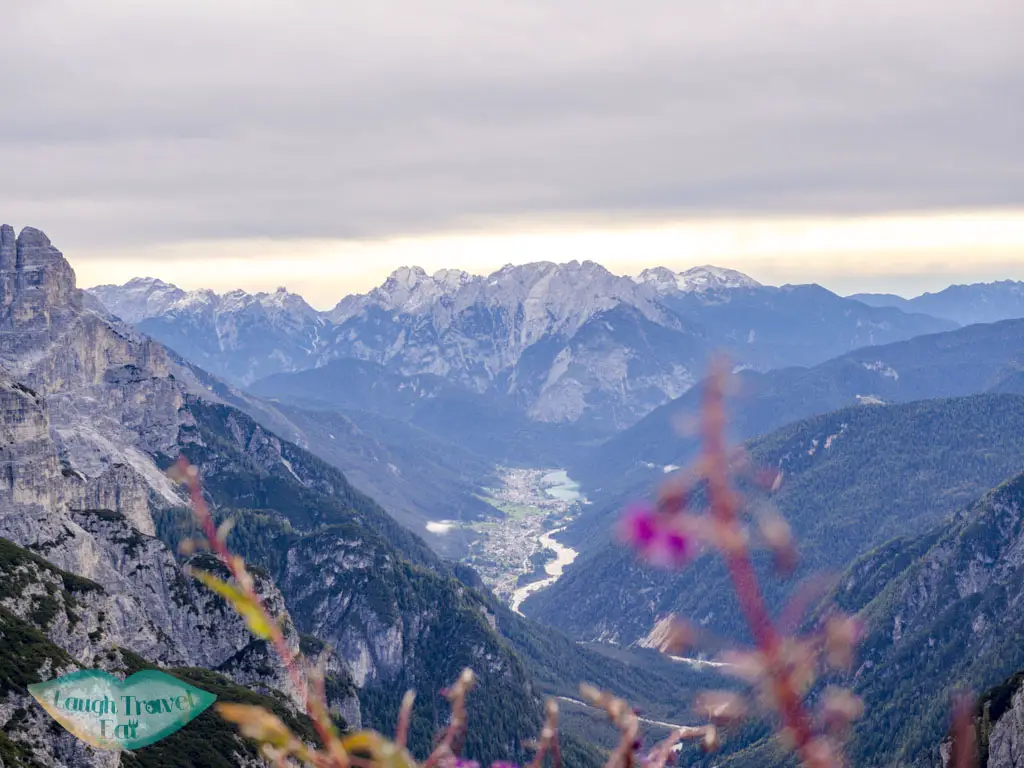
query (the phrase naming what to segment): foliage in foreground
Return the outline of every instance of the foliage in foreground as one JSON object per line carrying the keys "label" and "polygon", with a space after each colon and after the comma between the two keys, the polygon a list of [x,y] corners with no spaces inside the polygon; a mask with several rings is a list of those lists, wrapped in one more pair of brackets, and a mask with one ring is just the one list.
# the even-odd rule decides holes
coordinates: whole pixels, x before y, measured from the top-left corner
{"label": "foliage in foreground", "polygon": [[[630,768],[636,764],[659,768],[675,760],[687,741],[709,751],[718,748],[723,730],[750,727],[749,714],[768,715],[776,724],[776,744],[810,768],[830,768],[843,765],[842,746],[852,722],[862,714],[863,703],[848,689],[823,685],[828,670],[849,670],[862,629],[854,617],[833,611],[825,613],[807,635],[794,632],[812,597],[799,590],[777,624],[771,617],[752,563],[753,550],[768,550],[781,574],[791,573],[796,565],[796,550],[787,523],[776,513],[763,509],[750,514],[735,487],[739,472],[773,492],[781,486],[782,475],[751,472],[745,455],[728,449],[725,439],[724,368],[717,369],[706,384],[701,417],[703,452],[691,471],[678,473],[662,488],[656,504],[631,507],[620,525],[620,536],[645,560],[660,567],[683,568],[703,549],[718,551],[724,563],[755,646],[722,654],[723,671],[748,684],[751,692],[705,691],[697,696],[694,709],[707,724],[677,728],[647,753],[640,753],[640,717],[626,701],[589,685],[580,685],[580,696],[590,705],[604,711],[619,731],[618,743],[608,757],[607,768]],[[420,762],[406,748],[415,696],[410,690],[403,697],[392,737],[370,730],[341,734],[330,717],[324,687],[324,661],[311,665],[291,651],[277,622],[264,609],[243,560],[229,551],[226,542],[231,523],[216,525],[205,503],[196,469],[183,460],[173,473],[190,488],[194,513],[207,545],[232,574],[230,583],[202,570],[193,575],[234,606],[256,636],[272,644],[297,690],[306,690],[305,707],[319,742],[316,746],[289,727],[278,715],[256,704],[222,703],[216,707],[221,717],[236,724],[242,734],[258,743],[263,756],[277,766],[292,766],[296,761],[318,768],[435,768],[476,768],[475,764],[459,757],[468,729],[466,701],[477,679],[467,668],[444,694],[452,711],[430,754]],[[531,768],[541,768],[549,759],[558,768],[563,764],[558,735],[559,709],[554,700],[547,702],[545,722],[537,740]],[[671,615],[660,621],[652,635],[661,650],[679,655],[701,638],[698,630]],[[976,761],[970,709],[960,706],[952,751],[954,767],[965,768]]]}

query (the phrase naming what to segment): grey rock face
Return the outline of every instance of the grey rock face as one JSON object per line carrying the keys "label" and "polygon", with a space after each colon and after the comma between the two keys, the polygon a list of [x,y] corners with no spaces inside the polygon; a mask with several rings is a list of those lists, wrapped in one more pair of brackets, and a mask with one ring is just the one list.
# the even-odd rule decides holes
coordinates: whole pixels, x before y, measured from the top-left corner
{"label": "grey rock face", "polygon": [[280,586],[291,595],[302,616],[306,617],[306,630],[330,643],[347,662],[354,681],[361,688],[371,682],[392,680],[403,667],[406,629],[398,612],[393,613],[389,621],[367,602],[368,592],[362,588],[376,564],[386,568],[393,564],[387,554],[369,549],[361,538],[349,538],[342,535],[332,535],[316,541],[307,540],[288,553],[287,566]]}
{"label": "grey rock face", "polygon": [[6,331],[18,330],[17,338],[5,334],[0,346],[1,353],[7,353],[9,343],[16,342],[21,345],[31,341],[44,339],[81,305],[81,299],[76,293],[73,272],[61,254],[40,230],[25,228],[17,238],[9,225],[0,225],[0,323]]}
{"label": "grey rock face", "polygon": [[[153,460],[155,455],[176,455],[180,430],[192,421],[184,399],[193,383],[158,344],[86,306],[69,264],[42,233],[27,228],[16,238],[9,226],[0,227],[0,463],[0,536],[39,555],[38,562],[26,554],[0,560],[0,581],[22,587],[4,592],[0,605],[12,620],[31,622],[51,643],[63,666],[48,665],[38,673],[44,680],[83,667],[106,666],[113,648],[123,648],[161,665],[200,666],[217,670],[238,681],[286,692],[297,707],[304,706],[305,686],[297,689],[277,665],[255,664],[259,651],[242,619],[221,600],[186,576],[168,548],[156,538],[152,511],[185,502]],[[72,737],[59,735],[33,747],[33,754],[43,765],[117,765],[117,754],[94,752]],[[0,698],[0,724],[9,735],[49,732],[23,694],[13,692]],[[266,606],[280,619],[289,645],[298,650],[299,639],[280,593],[265,578],[256,580]],[[90,581],[87,587],[71,587],[53,566]]]}
{"label": "grey rock face", "polygon": [[1011,706],[995,723],[989,738],[987,768],[1021,768],[1024,764],[1024,691],[1018,690],[1013,696]]}
{"label": "grey rock face", "polygon": [[269,374],[311,367],[330,341],[330,322],[297,295],[282,289],[272,293],[249,294],[239,290],[220,295],[208,290],[187,292],[158,280],[144,278],[133,280],[123,286],[99,286],[89,290],[90,295],[102,302],[110,312],[156,338],[188,359],[216,374],[244,386]]}
{"label": "grey rock face", "polygon": [[[330,315],[337,326],[334,344],[324,359],[349,356],[372,361],[405,376],[429,374],[445,378],[478,393],[496,393],[517,400],[536,421],[577,423],[610,406],[622,414],[643,413],[693,384],[692,333],[658,302],[658,294],[647,286],[613,274],[591,261],[565,264],[542,263],[507,267],[485,278],[447,270],[431,276],[419,269],[399,269],[380,287],[365,296],[346,298]],[[642,334],[609,334],[598,344],[589,339],[588,326],[606,314],[627,307],[645,324],[659,329],[659,356],[670,359],[659,377],[631,380],[629,366],[641,363],[651,349]]]}
{"label": "grey rock face", "polygon": [[[255,644],[243,622],[219,600],[184,577],[160,542],[136,533],[119,514],[105,512],[90,512],[77,516],[105,550],[106,559],[125,577],[120,583],[88,581],[58,569],[39,556],[0,539],[0,579],[5,586],[0,597],[0,637],[13,630],[26,640],[8,638],[5,653],[12,654],[16,671],[24,662],[26,650],[43,665],[35,671],[22,666],[17,674],[35,674],[41,679],[51,679],[82,668],[98,668],[123,675],[123,648],[161,664],[211,667],[241,683],[258,682],[257,688],[271,688],[291,694],[295,707],[304,705],[302,692],[292,690],[279,672],[257,678],[241,661]],[[0,698],[0,726],[11,740],[31,747],[33,758],[45,765],[110,766],[110,753],[95,751],[49,723],[48,717],[15,682]],[[283,600],[272,586],[258,582],[258,588],[271,612],[283,611]],[[279,614],[290,644],[297,647],[297,636],[286,613]],[[24,634],[33,630],[40,632],[37,640]]]}

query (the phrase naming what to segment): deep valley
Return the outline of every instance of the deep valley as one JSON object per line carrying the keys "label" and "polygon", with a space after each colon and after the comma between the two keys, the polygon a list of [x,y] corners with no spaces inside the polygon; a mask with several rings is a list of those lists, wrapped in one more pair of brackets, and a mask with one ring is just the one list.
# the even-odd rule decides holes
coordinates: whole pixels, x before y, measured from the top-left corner
{"label": "deep valley", "polygon": [[[735,691],[737,663],[721,653],[754,641],[714,545],[669,569],[645,562],[616,539],[623,509],[683,477],[701,447],[682,422],[700,414],[712,352],[723,349],[734,358],[731,429],[751,468],[777,474],[771,491],[743,479],[745,540],[757,543],[758,519],[779,514],[800,546],[791,579],[780,579],[763,551],[752,560],[769,611],[785,617],[802,582],[816,586],[790,622],[795,633],[839,607],[866,623],[861,662],[826,679],[864,698],[869,712],[852,728],[849,748],[860,765],[939,765],[949,698],[961,682],[1003,702],[985,744],[998,757],[1017,736],[1009,721],[1023,664],[1014,619],[1024,577],[1015,545],[1024,522],[1020,477],[1024,471],[1024,322],[1010,297],[996,322],[959,327],[960,309],[920,315],[877,299],[849,300],[815,286],[765,286],[738,273],[711,267],[619,277],[592,262],[509,267],[489,277],[400,269],[375,291],[345,298],[332,312],[317,312],[294,294],[187,292],[152,279],[80,292],[70,265],[41,231],[0,229],[1,428],[0,570],[11,587],[0,597],[0,639],[9,662],[0,681],[0,765],[107,765],[105,758],[60,732],[32,741],[42,717],[26,694],[28,684],[76,669],[101,668],[118,675],[155,666],[217,690],[225,700],[264,702],[301,730],[303,695],[222,601],[186,577],[184,565],[217,566],[207,553],[182,554],[181,544],[197,533],[187,500],[164,472],[180,458],[196,467],[216,522],[233,525],[226,540],[259,574],[259,589],[296,650],[334,649],[325,691],[341,727],[389,730],[406,687],[422,691],[409,721],[410,747],[424,753],[449,711],[441,692],[468,665],[480,676],[470,716],[486,725],[465,744],[474,759],[525,761],[548,695],[565,705],[563,743],[571,768],[599,765],[616,742],[577,683],[592,682],[632,701],[652,736],[704,723],[691,704],[703,689]],[[715,765],[783,765],[761,716],[727,737]],[[257,753],[211,716],[174,737],[187,753],[237,743],[240,765],[252,765]],[[672,617],[690,617],[698,643],[658,654]],[[132,764],[157,765],[165,751],[140,752]],[[687,502],[700,510],[706,489],[696,487]],[[707,764],[704,756],[683,750],[689,764]],[[988,302],[1006,289],[980,286]]]}

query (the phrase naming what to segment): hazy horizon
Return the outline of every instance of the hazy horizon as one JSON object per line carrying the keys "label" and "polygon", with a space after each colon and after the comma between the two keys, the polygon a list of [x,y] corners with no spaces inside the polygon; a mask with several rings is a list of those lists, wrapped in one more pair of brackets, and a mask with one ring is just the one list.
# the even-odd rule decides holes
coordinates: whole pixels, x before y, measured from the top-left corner
{"label": "hazy horizon", "polygon": [[[195,266],[193,259],[157,258],[142,261],[136,257],[119,263],[119,268],[107,273],[107,264],[98,272],[93,261],[76,261],[74,254],[65,253],[76,272],[80,288],[111,284],[121,285],[135,278],[156,278],[186,290],[210,289],[220,294],[241,289],[249,293],[271,292],[281,287],[300,295],[315,308],[326,311],[347,295],[364,293],[382,284],[396,269],[419,267],[430,276],[443,269],[458,269],[477,276],[487,276],[506,266],[543,262],[563,263],[593,261],[617,275],[635,276],[647,268],[664,267],[676,272],[704,266],[736,270],[766,285],[803,284],[816,283],[842,296],[858,293],[889,293],[908,298],[940,290],[952,285],[1024,279],[1024,265],[1021,261],[992,259],[980,263],[969,258],[961,260],[953,258],[945,262],[931,261],[932,271],[849,276],[837,278],[827,264],[817,270],[809,262],[790,259],[788,268],[772,261],[729,257],[720,253],[708,260],[671,258],[649,261],[643,256],[627,259],[603,259],[581,254],[562,258],[450,259],[421,250],[426,259],[406,261],[395,259],[379,264],[363,264],[354,281],[289,279],[294,277],[280,261],[269,259],[263,262],[265,269],[247,278],[238,278],[232,267],[243,268],[244,256],[226,257],[224,267],[214,270]],[[266,250],[293,250],[294,244],[263,244]],[[249,249],[260,244],[232,244],[229,248]],[[315,257],[303,266],[323,266],[323,262]],[[106,274],[119,274],[119,279],[101,279]],[[322,248],[330,249],[332,244],[321,244]]]}
{"label": "hazy horizon", "polygon": [[105,284],[121,284],[134,277],[155,277],[185,289],[271,291],[283,285],[321,309],[329,308],[346,295],[365,292],[382,283],[391,272],[402,266],[420,266],[431,274],[441,269],[459,269],[484,276],[508,264],[593,260],[619,275],[635,275],[647,268],[661,266],[677,271],[707,264],[740,271],[767,285],[817,283],[842,295],[862,292],[891,293],[909,298],[957,284],[1024,278],[1024,213],[1012,211],[1001,213],[831,219],[787,219],[726,221],[657,226],[488,233],[367,241],[243,240],[176,244],[121,250],[69,250],[51,233],[51,238],[69,257],[83,287]]}
{"label": "hazy horizon", "polygon": [[1011,0],[972,4],[925,0],[717,5],[688,0],[487,4],[440,0],[428,8],[405,0],[385,7],[312,1],[285,9],[278,3],[219,0],[141,3],[111,0],[97,8],[68,0],[16,2],[0,6],[0,82],[11,108],[0,126],[0,163],[9,182],[0,187],[0,215],[44,230],[70,256],[85,284],[119,282],[149,273],[183,286],[266,290],[284,282],[320,306],[369,287],[401,263],[485,271],[509,262],[591,258],[623,272],[658,263],[674,269],[710,262],[741,270],[767,283],[818,282],[840,292],[883,291],[913,295],[953,283],[1024,277],[1024,163],[1019,149],[1024,103],[1007,95],[1024,91],[1024,4]]}

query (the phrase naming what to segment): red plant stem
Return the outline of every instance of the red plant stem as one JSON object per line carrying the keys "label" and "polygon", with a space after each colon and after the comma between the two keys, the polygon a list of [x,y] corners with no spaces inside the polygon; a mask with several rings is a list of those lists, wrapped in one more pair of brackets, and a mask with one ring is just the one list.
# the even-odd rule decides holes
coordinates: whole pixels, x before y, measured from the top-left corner
{"label": "red plant stem", "polygon": [[[179,468],[187,481],[194,514],[201,524],[204,534],[217,557],[231,573],[239,587],[246,591],[257,604],[265,615],[269,615],[259,595],[249,588],[227,546],[217,535],[217,528],[206,504],[198,478],[198,470],[182,457],[179,461]],[[270,638],[277,654],[288,671],[296,691],[302,691],[304,687],[295,657],[291,651],[277,622],[268,621]],[[314,724],[323,746],[329,748],[332,742],[332,735],[327,727],[318,716],[317,708],[313,704],[306,688],[306,710]],[[335,768],[347,768],[344,764],[332,756],[331,763]]]}
{"label": "red plant stem", "polygon": [[953,743],[952,768],[972,768],[978,764],[977,746],[975,742],[975,729],[972,708],[972,699],[968,696],[961,694],[955,703],[952,733]]}
{"label": "red plant stem", "polygon": [[791,732],[797,752],[809,763],[814,763],[806,753],[812,737],[811,719],[780,660],[782,640],[771,619],[736,518],[738,503],[728,479],[728,457],[725,441],[724,368],[719,364],[711,375],[704,393],[703,412],[703,438],[710,511],[725,532],[722,550],[742,611],[757,645],[764,655],[780,713],[787,729]]}

